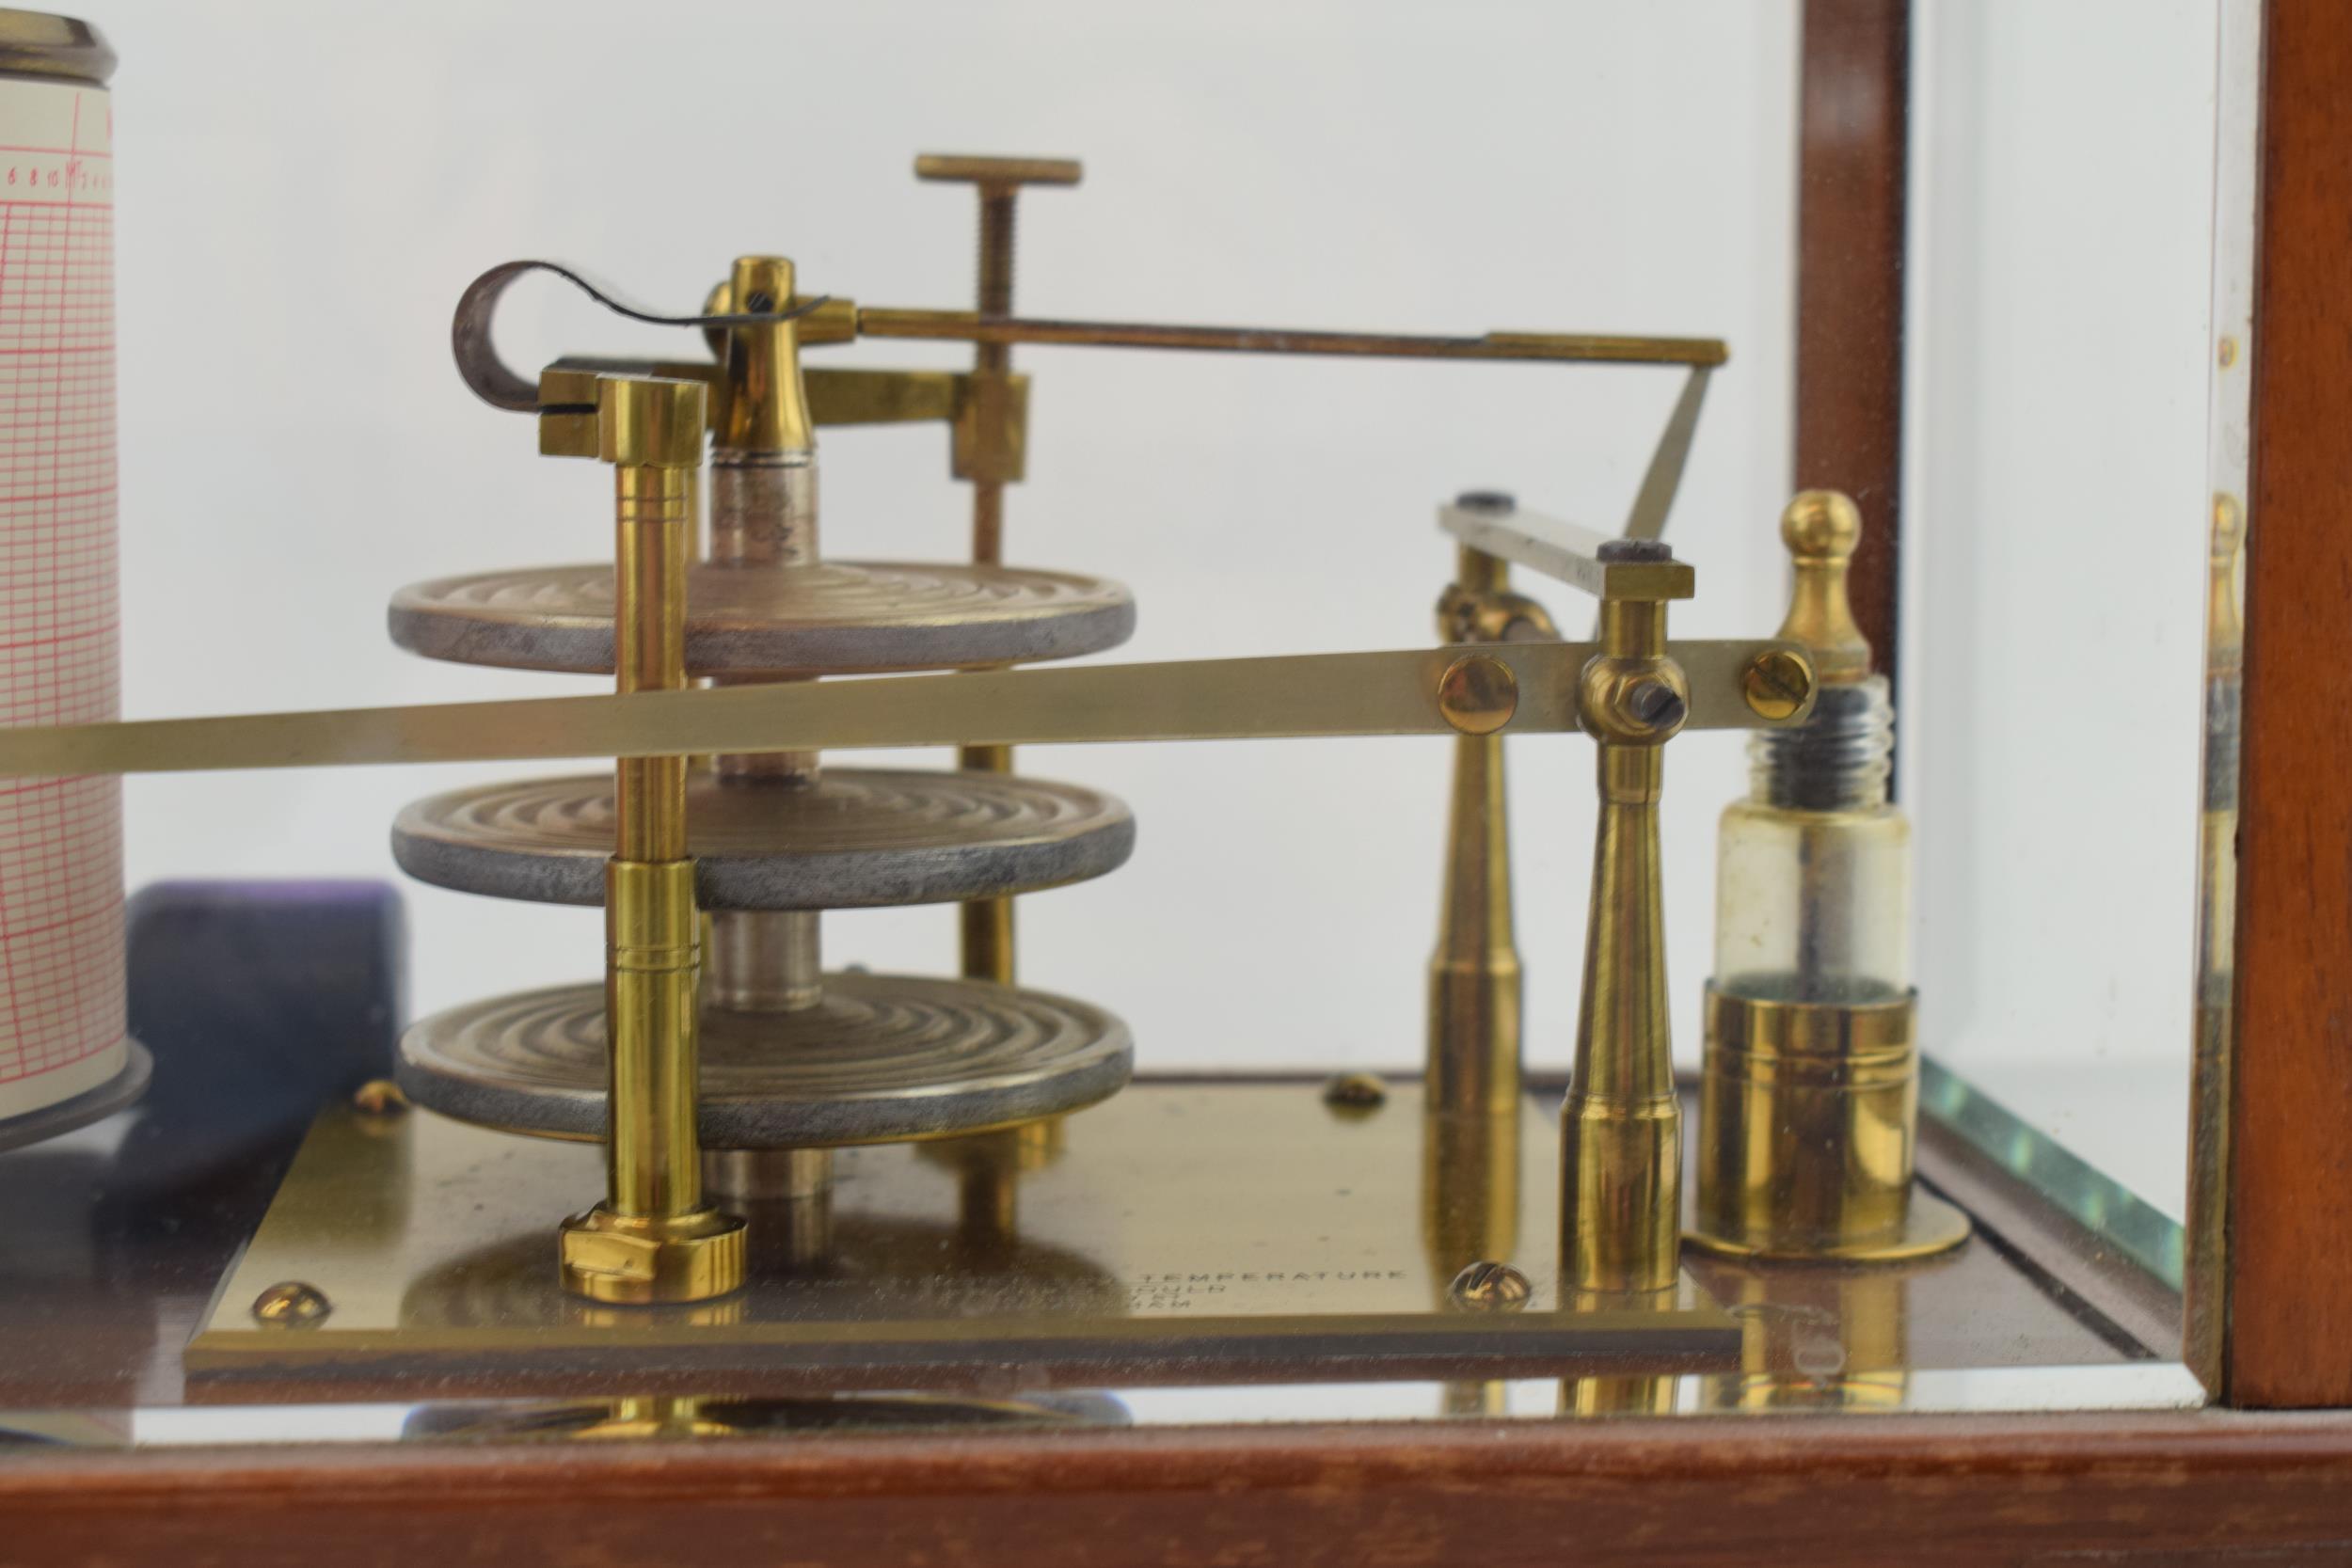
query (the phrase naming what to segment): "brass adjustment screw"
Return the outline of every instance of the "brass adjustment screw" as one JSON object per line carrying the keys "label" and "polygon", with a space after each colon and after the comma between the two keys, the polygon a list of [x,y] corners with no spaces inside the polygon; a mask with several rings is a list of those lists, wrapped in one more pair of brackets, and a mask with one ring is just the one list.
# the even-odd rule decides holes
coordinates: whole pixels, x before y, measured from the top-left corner
{"label": "brass adjustment screw", "polygon": [[1769,649],[1756,656],[1742,672],[1742,694],[1750,710],[1767,721],[1779,721],[1794,717],[1813,693],[1813,673],[1804,658],[1785,649]]}
{"label": "brass adjustment screw", "polygon": [[268,1287],[257,1296],[250,1309],[252,1317],[262,1324],[283,1327],[297,1327],[314,1324],[327,1317],[333,1308],[324,1292],[307,1282],[286,1281]]}
{"label": "brass adjustment screw", "polygon": [[1385,1105],[1388,1095],[1386,1085],[1377,1075],[1362,1072],[1348,1072],[1336,1075],[1327,1081],[1322,1091],[1323,1103],[1336,1111],[1368,1112]]}
{"label": "brass adjustment screw", "polygon": [[1460,1310],[1483,1312],[1506,1312],[1523,1309],[1533,1291],[1527,1275],[1504,1262],[1479,1259],[1459,1271],[1449,1286],[1449,1297]]}
{"label": "brass adjustment screw", "polygon": [[[1017,194],[1027,184],[1075,186],[1083,174],[1076,159],[925,154],[915,159],[914,173],[922,181],[971,183],[979,197],[976,309],[981,318],[1009,316],[1013,309]],[[972,560],[979,564],[1002,563],[1005,483],[1020,474],[1019,448],[1013,433],[1014,402],[1009,343],[976,344],[970,408],[958,416],[959,451],[963,450],[968,420],[970,464],[957,468],[973,485]],[[960,910],[960,964],[965,976],[1009,986],[1015,977],[1014,904],[1009,897],[966,902]],[[1010,773],[1011,749],[1003,745],[960,747],[957,765],[964,770]]]}

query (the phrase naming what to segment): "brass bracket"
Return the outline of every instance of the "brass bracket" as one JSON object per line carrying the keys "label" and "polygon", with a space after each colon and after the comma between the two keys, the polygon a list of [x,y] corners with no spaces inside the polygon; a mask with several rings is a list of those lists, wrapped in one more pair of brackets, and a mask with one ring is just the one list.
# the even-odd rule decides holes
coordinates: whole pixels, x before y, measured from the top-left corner
{"label": "brass bracket", "polygon": [[952,426],[951,472],[956,479],[1013,483],[1025,478],[1030,378],[1025,374],[995,376],[933,371],[809,369],[803,372],[813,418],[822,427],[940,421]]}
{"label": "brass bracket", "polygon": [[[1030,377],[1021,373],[999,379],[951,372],[812,368],[803,371],[811,415],[819,427],[941,422],[952,428],[951,470],[957,479],[985,478],[1016,483],[1025,476]],[[724,368],[706,362],[565,356],[542,371],[538,385],[539,451],[549,456],[596,457],[596,385],[600,379],[616,375],[700,382],[719,393]],[[709,399],[709,422],[714,428],[723,417],[723,398]]]}

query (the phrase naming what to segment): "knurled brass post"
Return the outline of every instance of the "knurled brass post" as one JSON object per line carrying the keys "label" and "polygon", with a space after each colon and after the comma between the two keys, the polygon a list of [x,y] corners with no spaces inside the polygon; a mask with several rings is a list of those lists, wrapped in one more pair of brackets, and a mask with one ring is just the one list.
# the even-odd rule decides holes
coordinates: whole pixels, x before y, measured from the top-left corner
{"label": "knurled brass post", "polygon": [[[684,757],[623,758],[616,766],[616,847],[607,869],[608,1194],[603,1204],[564,1223],[559,1252],[564,1287],[596,1301],[631,1304],[697,1301],[727,1293],[743,1283],[744,1226],[704,1203],[697,1133],[699,925],[687,837]],[[700,384],[654,378],[607,377],[598,381],[598,456],[614,466],[616,507],[615,652],[619,691],[683,689],[686,586],[695,523],[695,480],[702,455],[706,395]]]}
{"label": "knurled brass post", "polygon": [[[1076,185],[1083,172],[1076,160],[927,154],[915,159],[914,172],[920,180],[972,183],[978,197],[977,309],[981,318],[1009,316],[1012,312],[1018,191],[1026,184]],[[1009,343],[977,343],[971,382],[978,464],[973,474],[973,559],[976,563],[1001,565],[1006,455],[1012,395]],[[1009,897],[966,902],[960,911],[962,974],[1009,986],[1016,968],[1013,906]],[[1009,773],[1012,751],[1004,745],[960,748],[958,765],[967,770]]]}
{"label": "knurled brass post", "polygon": [[[1563,1113],[1562,1293],[1654,1291],[1675,1286],[1679,1267],[1680,1114],[1673,1079],[1660,859],[1659,811],[1664,745],[1688,718],[1689,688],[1679,665],[1667,655],[1665,599],[1604,598],[1600,617],[1600,651],[1585,666],[1578,688],[1581,721],[1597,742],[1599,809],[1574,1068]],[[1602,560],[1671,560],[1664,545],[1615,540],[1603,548]]]}

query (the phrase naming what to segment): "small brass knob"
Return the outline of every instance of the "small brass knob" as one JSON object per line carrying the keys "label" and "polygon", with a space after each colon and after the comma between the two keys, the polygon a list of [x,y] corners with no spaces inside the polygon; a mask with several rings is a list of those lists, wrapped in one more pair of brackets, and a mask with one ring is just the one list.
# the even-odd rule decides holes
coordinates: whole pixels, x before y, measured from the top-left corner
{"label": "small brass knob", "polygon": [[1860,513],[1851,499],[1834,490],[1806,490],[1794,497],[1781,515],[1781,535],[1792,558],[1795,575],[1791,605],[1778,636],[1803,643],[1811,651],[1818,677],[1823,684],[1850,684],[1866,679],[1871,673],[1872,651],[1852,615],[1848,586],[1851,559],[1863,533]]}

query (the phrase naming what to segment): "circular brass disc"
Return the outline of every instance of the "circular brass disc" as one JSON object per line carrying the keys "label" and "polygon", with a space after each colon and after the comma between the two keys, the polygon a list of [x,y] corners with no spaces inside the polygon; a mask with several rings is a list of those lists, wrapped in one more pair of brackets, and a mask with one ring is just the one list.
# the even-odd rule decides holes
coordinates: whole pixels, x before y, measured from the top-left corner
{"label": "circular brass disc", "polygon": [[[1059,573],[985,565],[830,562],[791,569],[749,569],[700,562],[690,575],[686,657],[693,675],[799,674],[958,668],[1077,657],[1116,646],[1132,635],[1136,612],[1128,590],[1116,582]],[[487,573],[438,579],[404,588],[391,600],[388,625],[394,643],[426,657],[477,665],[583,673],[612,671],[612,567],[599,563]]]}
{"label": "circular brass disc", "polygon": [[1867,1263],[1913,1260],[1954,1248],[1969,1237],[1972,1223],[1964,1212],[1916,1184],[1909,1195],[1904,1228],[1900,1236],[1873,1243],[1794,1251],[1716,1235],[1694,1227],[1685,1228],[1684,1240],[1718,1257],[1763,1261]]}
{"label": "circular brass disc", "polygon": [[[1102,1009],[1057,996],[975,981],[844,973],[826,974],[824,1001],[805,1012],[768,1014],[705,1011],[701,1039],[699,1128],[706,1148],[808,1148],[939,1136],[1017,1123],[1093,1104],[1126,1084],[1132,1069],[1132,1041],[1125,1024]],[[529,991],[452,1009],[413,1024],[401,1042],[397,1082],[415,1102],[460,1119],[537,1135],[596,1140],[605,1132],[606,1061],[603,988],[596,983]]]}
{"label": "circular brass disc", "polygon": [[[1133,849],[1134,823],[1125,806],[1114,798],[1068,784],[981,772],[827,768],[806,788],[694,773],[689,783],[690,851],[697,861],[697,899],[705,910],[825,910],[970,900],[1058,886],[1105,874],[1124,863]],[[612,774],[472,786],[425,799],[404,809],[392,831],[393,856],[405,872],[428,883],[493,896],[591,906],[604,902],[604,868],[615,840]]]}

